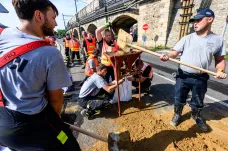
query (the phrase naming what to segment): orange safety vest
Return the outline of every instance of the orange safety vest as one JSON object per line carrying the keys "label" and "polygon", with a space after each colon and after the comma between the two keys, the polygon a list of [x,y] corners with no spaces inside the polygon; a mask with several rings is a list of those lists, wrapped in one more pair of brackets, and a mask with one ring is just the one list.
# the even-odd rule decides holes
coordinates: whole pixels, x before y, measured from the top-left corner
{"label": "orange safety vest", "polygon": [[87,48],[87,51],[88,55],[91,55],[96,46],[96,41],[94,37],[92,40],[92,42],[89,42],[88,39],[85,39]]}
{"label": "orange safety vest", "polygon": [[142,63],[144,64],[141,70],[142,75],[143,74],[147,67],[150,66],[151,68],[149,76],[146,78],[152,79],[153,77],[153,75],[152,66],[146,63]]}
{"label": "orange safety vest", "polygon": [[103,40],[102,55],[101,59],[101,63],[106,66],[112,66],[112,64],[104,54],[106,52],[117,52],[118,50],[119,49],[117,44],[115,40],[113,42],[114,46],[110,46],[105,42],[107,41]]}
{"label": "orange safety vest", "polygon": [[65,38],[64,46],[68,48],[70,47],[70,40],[68,40]]}
{"label": "orange safety vest", "polygon": [[73,51],[78,52],[79,50],[79,41],[77,40],[71,40],[70,43],[70,49]]}
{"label": "orange safety vest", "polygon": [[94,56],[93,54],[89,56],[86,62],[85,73],[86,76],[92,76],[94,72],[93,71],[90,67],[88,63],[88,62],[91,58],[95,63],[96,67],[100,64],[99,63],[97,59],[96,57],[95,59],[95,54]]}

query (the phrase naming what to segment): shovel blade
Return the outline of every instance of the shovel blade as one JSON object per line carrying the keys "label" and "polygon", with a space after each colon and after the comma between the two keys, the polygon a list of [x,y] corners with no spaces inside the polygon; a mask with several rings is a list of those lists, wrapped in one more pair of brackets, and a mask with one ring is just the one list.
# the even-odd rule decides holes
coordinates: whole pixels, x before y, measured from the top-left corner
{"label": "shovel blade", "polygon": [[128,33],[122,29],[119,29],[117,41],[117,43],[120,49],[121,48],[123,50],[127,47],[127,43],[132,43],[133,39],[133,37]]}

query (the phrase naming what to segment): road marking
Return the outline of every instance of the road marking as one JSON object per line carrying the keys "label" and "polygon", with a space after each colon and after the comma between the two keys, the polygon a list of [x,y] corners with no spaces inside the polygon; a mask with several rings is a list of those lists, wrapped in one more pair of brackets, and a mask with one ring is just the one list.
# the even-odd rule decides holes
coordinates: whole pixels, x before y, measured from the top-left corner
{"label": "road marking", "polygon": [[[223,105],[227,107],[228,107],[228,104],[224,102],[222,102],[222,101],[212,97],[206,94],[205,97],[213,101]],[[154,73],[154,75],[159,76],[159,77],[171,82],[175,84],[176,82],[175,81],[170,79],[158,74],[159,73]]]}

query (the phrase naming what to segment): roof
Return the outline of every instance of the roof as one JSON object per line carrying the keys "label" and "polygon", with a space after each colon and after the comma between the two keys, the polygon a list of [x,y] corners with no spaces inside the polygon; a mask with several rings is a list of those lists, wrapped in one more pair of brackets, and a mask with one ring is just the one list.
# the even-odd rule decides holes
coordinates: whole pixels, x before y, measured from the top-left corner
{"label": "roof", "polygon": [[9,12],[0,2],[0,13],[9,13]]}

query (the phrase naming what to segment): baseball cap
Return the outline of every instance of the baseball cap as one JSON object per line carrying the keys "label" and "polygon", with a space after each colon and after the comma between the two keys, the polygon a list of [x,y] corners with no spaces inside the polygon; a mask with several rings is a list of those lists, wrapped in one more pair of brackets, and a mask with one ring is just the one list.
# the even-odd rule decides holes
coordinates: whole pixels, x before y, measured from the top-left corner
{"label": "baseball cap", "polygon": [[206,8],[208,9],[203,9],[199,11],[196,15],[189,20],[189,22],[194,22],[196,20],[201,19],[205,17],[213,17],[214,18],[215,17],[214,12],[210,9]]}

